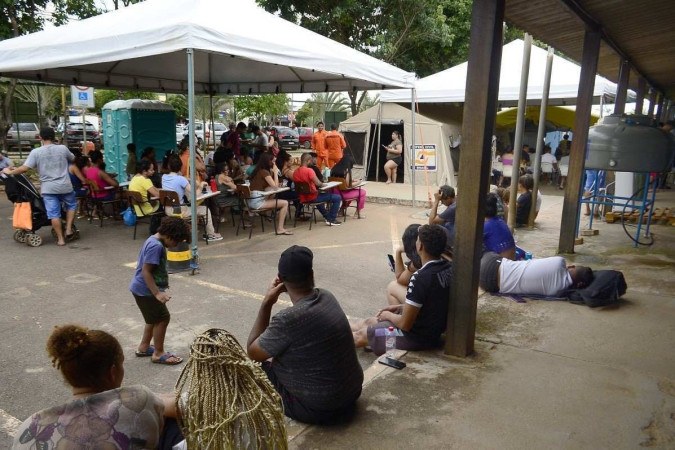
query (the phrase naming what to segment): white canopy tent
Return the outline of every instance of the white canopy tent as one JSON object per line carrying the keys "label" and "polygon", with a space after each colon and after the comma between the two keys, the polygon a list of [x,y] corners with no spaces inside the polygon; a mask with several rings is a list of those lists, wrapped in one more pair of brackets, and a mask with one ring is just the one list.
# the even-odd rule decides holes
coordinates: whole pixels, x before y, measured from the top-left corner
{"label": "white canopy tent", "polygon": [[[268,13],[251,2],[211,0],[149,0],[122,9],[63,26],[0,42],[0,76],[55,83],[126,90],[130,89],[161,92],[188,93],[190,124],[194,124],[194,92],[208,94],[244,94],[300,92],[348,91],[356,89],[412,88],[414,75],[371,57]],[[196,221],[192,221],[192,251],[196,261],[198,255]],[[194,168],[194,130],[190,130],[191,168]],[[192,217],[196,217],[196,189],[192,189]],[[195,185],[195,172],[190,170],[191,184]]]}
{"label": "white canopy tent", "polygon": [[[465,99],[465,91],[468,63],[466,62],[418,80],[416,84],[416,100],[420,103],[463,103]],[[518,39],[504,46],[502,55],[498,99],[501,106],[516,106],[519,97],[524,40]],[[549,99],[549,105],[575,104],[577,98],[581,67],[575,63],[554,54]],[[527,99],[532,104],[539,104],[543,91],[547,51],[533,44],[531,51],[527,93]],[[599,104],[601,97],[614,97],[617,85],[600,76],[596,76],[594,90],[595,101]],[[380,98],[384,102],[406,103],[410,101],[410,91],[401,89],[381,91]]]}
{"label": "white canopy tent", "polygon": [[414,75],[284,20],[246,1],[196,0],[150,0],[122,9],[63,26],[0,42],[0,75],[45,82],[82,85],[93,87],[183,93],[187,91],[187,66],[186,49],[195,49],[194,74],[195,92],[207,94],[253,94],[257,93],[347,91],[354,89],[381,89],[395,87],[413,87]]}

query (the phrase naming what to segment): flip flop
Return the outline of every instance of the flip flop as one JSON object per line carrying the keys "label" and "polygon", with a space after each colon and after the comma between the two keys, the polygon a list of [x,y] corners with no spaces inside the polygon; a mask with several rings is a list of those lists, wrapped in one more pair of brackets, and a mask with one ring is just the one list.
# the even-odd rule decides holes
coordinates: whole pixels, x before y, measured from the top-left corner
{"label": "flip flop", "polygon": [[[180,364],[183,360],[183,359],[171,353],[166,353],[157,359],[151,359],[152,363],[166,365],[175,365]],[[173,362],[169,361],[171,358],[175,358]]]}
{"label": "flip flop", "polygon": [[276,233],[276,235],[293,235],[293,232],[291,232],[287,230],[281,233]]}
{"label": "flip flop", "polygon": [[155,351],[155,349],[153,345],[149,346],[145,352],[138,351],[138,349],[135,353],[136,357],[148,357],[153,355]]}

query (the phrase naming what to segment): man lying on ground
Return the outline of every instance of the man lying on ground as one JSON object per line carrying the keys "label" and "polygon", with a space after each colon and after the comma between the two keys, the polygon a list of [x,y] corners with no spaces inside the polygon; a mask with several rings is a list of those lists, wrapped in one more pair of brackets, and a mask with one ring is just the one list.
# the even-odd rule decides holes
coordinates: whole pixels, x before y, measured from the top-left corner
{"label": "man lying on ground", "polygon": [[562,297],[568,289],[587,287],[593,280],[593,271],[588,267],[571,265],[567,267],[565,259],[559,256],[537,259],[518,261],[512,261],[493,252],[486,252],[481,259],[480,276],[480,287],[487,292],[505,294],[536,295],[551,297]]}
{"label": "man lying on ground", "polygon": [[401,329],[402,335],[398,337],[396,345],[399,350],[419,350],[433,348],[440,344],[440,336],[445,331],[447,318],[450,286],[452,279],[452,263],[441,256],[446,248],[447,232],[439,225],[423,225],[419,227],[416,246],[422,265],[410,278],[405,302],[401,305],[390,305],[381,310],[376,316],[352,325],[356,347],[364,347],[368,344],[376,355],[385,353],[385,329],[391,326]]}

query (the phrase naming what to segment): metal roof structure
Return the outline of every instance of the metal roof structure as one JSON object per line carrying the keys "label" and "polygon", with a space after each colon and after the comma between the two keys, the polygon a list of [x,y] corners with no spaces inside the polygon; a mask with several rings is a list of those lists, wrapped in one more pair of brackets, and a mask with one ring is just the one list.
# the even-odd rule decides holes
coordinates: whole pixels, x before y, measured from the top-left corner
{"label": "metal roof structure", "polygon": [[638,90],[638,77],[644,78],[648,86],[660,92],[670,99],[675,99],[675,1],[667,0],[505,0],[505,21],[527,32],[577,61],[581,61],[584,32],[589,27],[601,30],[603,40],[599,51],[598,73],[614,82],[618,81],[621,61],[627,60],[631,67],[629,88]]}

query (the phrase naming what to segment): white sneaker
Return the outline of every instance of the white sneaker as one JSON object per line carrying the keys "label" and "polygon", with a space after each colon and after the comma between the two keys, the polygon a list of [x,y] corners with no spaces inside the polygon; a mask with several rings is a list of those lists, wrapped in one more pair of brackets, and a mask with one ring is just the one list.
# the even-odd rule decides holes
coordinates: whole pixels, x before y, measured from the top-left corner
{"label": "white sneaker", "polygon": [[327,220],[326,222],[325,222],[327,226],[340,226],[343,224],[337,221],[334,221],[332,222]]}
{"label": "white sneaker", "polygon": [[205,237],[205,240],[212,241],[218,241],[223,240],[223,237],[220,235],[208,235],[206,239]]}

